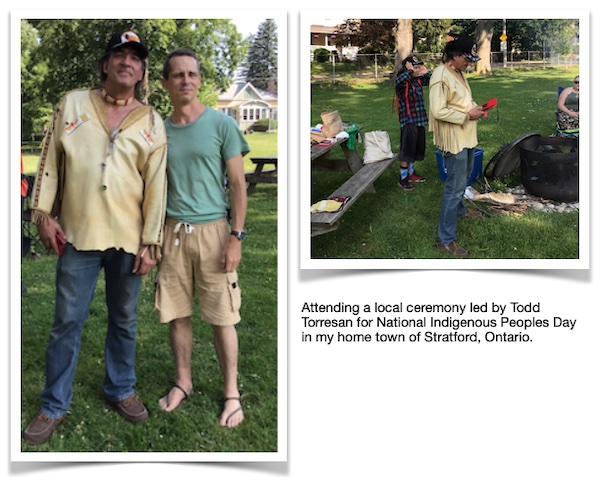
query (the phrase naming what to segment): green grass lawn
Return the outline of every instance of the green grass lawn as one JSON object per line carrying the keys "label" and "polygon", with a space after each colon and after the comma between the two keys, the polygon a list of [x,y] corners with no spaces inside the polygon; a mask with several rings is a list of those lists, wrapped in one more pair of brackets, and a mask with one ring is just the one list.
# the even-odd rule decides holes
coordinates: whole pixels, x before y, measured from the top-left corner
{"label": "green grass lawn", "polygon": [[250,160],[251,157],[271,156],[277,156],[277,144],[278,136],[277,132],[268,133],[264,132],[255,132],[252,134],[246,135],[245,138],[251,149],[250,153],[244,157],[245,172],[254,171],[255,165]]}
{"label": "green grass lawn", "polygon": [[[74,383],[74,395],[70,415],[47,444],[35,447],[22,443],[22,451],[84,452],[278,452],[278,375],[277,354],[278,350],[277,185],[261,184],[249,198],[246,228],[248,236],[244,243],[243,259],[238,270],[242,292],[242,322],[238,325],[239,347],[239,384],[241,393],[251,393],[244,405],[246,421],[232,431],[218,426],[217,418],[222,406],[222,380],[213,346],[211,329],[201,321],[197,312],[193,317],[195,333],[193,359],[194,393],[177,411],[165,415],[157,406],[158,399],[169,391],[176,376],[169,341],[168,326],[159,324],[154,307],[154,279],[151,275],[144,280],[139,302],[138,345],[136,367],[138,381],[136,389],[150,411],[150,419],[138,425],[130,425],[105,403],[101,388],[104,371],[104,342],[106,323],[103,278],[99,279],[96,294],[83,332],[82,346]],[[44,353],[53,315],[55,254],[42,253],[37,259],[29,253],[22,262],[22,277],[28,292],[22,296],[22,388],[21,423],[22,429],[35,416],[40,405],[39,396],[45,380]],[[276,135],[256,133],[247,137],[256,156],[277,154]],[[25,155],[26,171],[33,172],[37,163],[37,155]]]}
{"label": "green grass lawn", "polygon": [[[428,180],[409,192],[401,191],[396,185],[399,173],[399,163],[393,165],[375,182],[376,194],[364,194],[342,217],[340,227],[334,232],[312,238],[312,258],[388,258],[425,259],[448,258],[447,254],[436,249],[436,229],[444,183],[440,180],[431,133],[427,133],[426,160],[416,163],[417,172]],[[493,97],[498,97],[498,108],[478,123],[479,148],[484,150],[483,167],[502,146],[526,133],[535,132],[547,137],[554,132],[557,97],[557,87],[570,85],[578,70],[549,68],[544,69],[498,72],[489,77],[468,76],[475,101],[481,103]],[[505,215],[477,220],[460,220],[458,228],[459,241],[469,251],[472,258],[487,259],[574,259],[579,257],[578,227],[579,213],[545,213],[529,211],[522,215]],[[354,122],[364,127],[363,132],[374,130],[388,130],[394,153],[399,150],[399,124],[397,114],[392,105],[393,87],[389,80],[381,83],[359,82],[332,87],[312,86],[311,126],[321,122],[320,112],[337,108],[344,122]],[[311,201],[315,202],[328,196],[349,177],[349,173],[312,172]],[[495,191],[520,184],[520,177],[518,173],[491,183]],[[358,143],[358,152],[362,155],[362,145]],[[424,88],[428,106],[428,89]]]}

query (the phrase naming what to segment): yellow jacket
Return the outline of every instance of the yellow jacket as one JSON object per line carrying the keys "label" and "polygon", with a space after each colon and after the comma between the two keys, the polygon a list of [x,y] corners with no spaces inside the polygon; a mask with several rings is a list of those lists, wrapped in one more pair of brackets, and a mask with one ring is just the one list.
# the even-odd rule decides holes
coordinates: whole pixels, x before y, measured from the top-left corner
{"label": "yellow jacket", "polygon": [[430,108],[430,122],[429,131],[433,132],[434,143],[441,151],[456,154],[466,148],[474,148],[477,144],[477,121],[469,119],[468,111],[478,105],[473,101],[470,87],[467,81],[454,71],[442,64],[434,70],[430,80],[429,90]]}
{"label": "yellow jacket", "polygon": [[122,249],[136,255],[142,245],[154,246],[156,256],[160,257],[166,204],[166,156],[167,144],[164,124],[157,112],[151,106],[140,106],[127,115],[116,132],[110,132],[103,100],[89,89],[71,91],[62,98],[55,111],[52,123],[44,140],[32,196],[33,221],[38,220],[43,213],[57,216],[70,244],[80,251],[103,251],[110,248]]}

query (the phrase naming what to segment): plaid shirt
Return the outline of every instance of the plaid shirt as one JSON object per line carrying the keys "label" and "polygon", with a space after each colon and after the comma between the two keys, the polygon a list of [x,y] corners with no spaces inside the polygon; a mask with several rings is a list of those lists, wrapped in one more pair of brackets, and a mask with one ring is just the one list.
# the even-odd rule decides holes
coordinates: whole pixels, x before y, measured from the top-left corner
{"label": "plaid shirt", "polygon": [[396,99],[397,101],[400,126],[403,127],[407,124],[412,123],[423,127],[428,125],[428,119],[423,98],[423,86],[428,85],[432,73],[428,71],[425,75],[418,77],[412,77],[410,70],[401,73],[397,76],[395,81]]}

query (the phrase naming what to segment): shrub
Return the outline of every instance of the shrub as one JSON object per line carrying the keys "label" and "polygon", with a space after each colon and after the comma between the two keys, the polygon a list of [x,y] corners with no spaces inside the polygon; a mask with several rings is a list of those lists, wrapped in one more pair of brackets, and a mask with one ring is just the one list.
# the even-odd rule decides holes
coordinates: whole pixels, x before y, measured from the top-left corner
{"label": "shrub", "polygon": [[317,48],[313,53],[314,61],[315,61],[319,63],[325,63],[330,61],[331,59],[332,52],[330,50],[323,48]]}
{"label": "shrub", "polygon": [[265,132],[269,130],[276,130],[277,128],[277,121],[272,119],[270,120],[266,118],[264,118],[257,120],[251,127],[252,131],[260,131]]}

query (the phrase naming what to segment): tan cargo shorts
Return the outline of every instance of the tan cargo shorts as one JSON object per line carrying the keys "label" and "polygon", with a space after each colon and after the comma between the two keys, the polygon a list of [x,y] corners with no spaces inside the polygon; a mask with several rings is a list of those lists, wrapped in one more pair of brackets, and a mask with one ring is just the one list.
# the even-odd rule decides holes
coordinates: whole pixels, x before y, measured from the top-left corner
{"label": "tan cargo shorts", "polygon": [[236,325],[240,320],[241,291],[238,281],[237,272],[224,273],[221,263],[221,256],[224,248],[230,237],[230,231],[226,218],[209,224],[190,225],[167,217],[162,255],[157,274],[155,306],[159,313],[160,323],[166,323],[175,319],[189,317],[193,314],[195,292],[196,293],[202,319],[209,324],[219,326]]}

